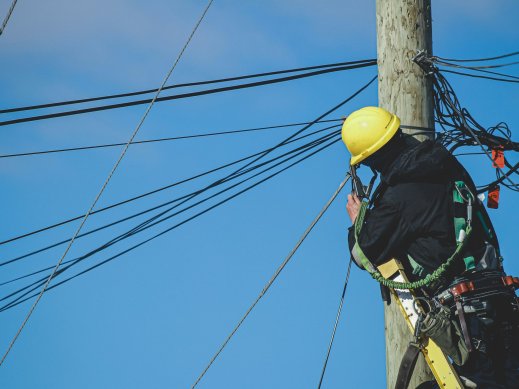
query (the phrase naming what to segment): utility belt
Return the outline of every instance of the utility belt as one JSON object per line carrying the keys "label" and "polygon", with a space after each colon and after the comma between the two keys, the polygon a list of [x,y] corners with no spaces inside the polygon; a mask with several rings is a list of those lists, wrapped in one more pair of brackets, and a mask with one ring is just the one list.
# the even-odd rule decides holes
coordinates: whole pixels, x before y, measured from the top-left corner
{"label": "utility belt", "polygon": [[434,299],[438,304],[454,307],[459,300],[463,305],[477,299],[482,299],[498,295],[515,296],[515,290],[519,288],[519,278],[507,275],[499,270],[491,270],[489,271],[483,271],[475,272],[469,275],[458,277],[450,284],[448,288],[436,294]]}
{"label": "utility belt", "polygon": [[421,324],[421,334],[434,340],[442,349],[457,365],[463,365],[467,360],[471,352],[478,348],[479,340],[473,339],[470,329],[470,320],[467,320],[466,314],[475,315],[480,318],[487,318],[493,315],[494,306],[492,302],[496,297],[504,299],[504,304],[512,304],[511,311],[519,312],[519,302],[514,291],[519,288],[519,278],[507,275],[500,270],[485,270],[467,274],[456,278],[449,286],[431,299],[430,310],[424,318]]}

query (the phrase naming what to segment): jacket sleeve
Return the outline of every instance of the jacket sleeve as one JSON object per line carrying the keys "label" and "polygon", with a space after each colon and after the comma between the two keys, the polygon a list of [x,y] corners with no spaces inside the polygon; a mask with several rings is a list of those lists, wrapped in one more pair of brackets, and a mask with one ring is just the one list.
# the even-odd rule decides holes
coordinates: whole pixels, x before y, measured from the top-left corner
{"label": "jacket sleeve", "polygon": [[[365,255],[373,265],[377,266],[398,255],[407,245],[412,233],[410,225],[403,219],[400,211],[392,204],[382,202],[367,212],[363,225],[358,238],[358,244]],[[353,258],[357,265],[361,266],[359,258],[357,258],[353,249],[355,245],[354,228],[349,228],[349,248]]]}

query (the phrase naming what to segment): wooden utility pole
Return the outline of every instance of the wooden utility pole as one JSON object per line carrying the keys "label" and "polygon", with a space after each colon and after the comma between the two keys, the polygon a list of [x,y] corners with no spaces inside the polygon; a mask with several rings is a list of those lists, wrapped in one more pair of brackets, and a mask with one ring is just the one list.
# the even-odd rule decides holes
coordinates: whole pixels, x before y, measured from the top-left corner
{"label": "wooden utility pole", "polygon": [[[424,50],[432,55],[431,0],[377,0],[376,8],[377,30],[378,84],[379,105],[400,117],[402,124],[430,128],[434,128],[432,83],[424,75],[423,71],[412,60],[418,50]],[[385,306],[386,367],[387,375],[387,389],[394,389],[400,363],[411,337],[408,327],[397,305],[393,303]],[[420,383],[434,379],[423,357],[420,354],[409,388],[415,389]],[[419,140],[427,139],[427,135],[414,135]],[[421,130],[406,130],[407,133],[415,133]]]}

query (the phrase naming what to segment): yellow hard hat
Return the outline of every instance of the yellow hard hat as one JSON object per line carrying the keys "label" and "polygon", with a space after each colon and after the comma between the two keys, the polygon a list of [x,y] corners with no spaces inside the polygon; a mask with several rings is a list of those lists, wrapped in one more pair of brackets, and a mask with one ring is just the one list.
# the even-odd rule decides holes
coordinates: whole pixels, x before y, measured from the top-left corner
{"label": "yellow hard hat", "polygon": [[384,146],[395,134],[398,130],[400,125],[400,119],[395,115],[382,108],[376,107],[365,107],[350,114],[346,119],[342,127],[342,139],[351,154],[350,165],[355,165],[366,159]]}

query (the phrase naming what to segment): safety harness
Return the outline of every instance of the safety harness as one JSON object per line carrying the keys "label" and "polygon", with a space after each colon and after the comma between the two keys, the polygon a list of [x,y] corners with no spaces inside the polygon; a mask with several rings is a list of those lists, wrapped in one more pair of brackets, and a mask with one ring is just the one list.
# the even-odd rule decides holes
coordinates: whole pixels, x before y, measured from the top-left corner
{"label": "safety harness", "polygon": [[[407,389],[420,351],[424,350],[424,337],[431,339],[458,364],[462,364],[473,349],[470,336],[464,316],[464,295],[477,289],[487,295],[491,289],[496,293],[514,293],[515,289],[519,288],[519,279],[515,277],[505,276],[498,272],[483,271],[476,274],[481,274],[480,279],[476,282],[465,280],[452,285],[444,292],[436,296],[432,301],[422,298],[414,298],[423,301],[429,306],[429,312],[426,316],[421,309],[413,304],[413,308],[416,313],[420,312],[414,326],[414,339],[409,345],[402,359],[396,382],[395,389]],[[451,256],[441,265],[437,269],[414,282],[408,282],[404,276],[404,282],[385,278],[364,253],[359,244],[358,238],[364,224],[364,220],[370,203],[363,201],[354,226],[355,245],[352,250],[352,254],[363,266],[377,282],[386,287],[394,290],[412,290],[428,286],[437,281],[457,262],[463,259],[466,271],[473,274],[476,267],[475,258],[471,255],[462,255],[472,232],[473,210],[476,199],[466,184],[462,181],[454,181],[452,189],[452,196],[454,215],[454,230],[456,241],[456,248]],[[476,215],[487,236],[488,241],[494,244],[500,260],[498,243],[487,216],[476,207]],[[449,305],[454,304],[459,318],[460,325],[451,321]],[[423,274],[426,270],[409,257],[414,274]],[[455,372],[450,368],[450,376],[456,376]],[[432,305],[439,309],[432,310]]]}
{"label": "safety harness", "polygon": [[[427,286],[440,279],[460,257],[472,232],[472,217],[474,196],[463,181],[455,181],[452,193],[454,208],[454,221],[456,241],[457,243],[456,248],[452,255],[441,265],[431,273],[420,279],[412,282],[398,282],[384,278],[365,254],[359,244],[358,238],[364,223],[369,203],[367,201],[363,201],[355,221],[354,228],[355,243],[352,250],[352,254],[370,274],[376,281],[388,288],[410,290],[421,288]],[[468,256],[463,258],[467,270],[475,268],[473,256]],[[466,217],[460,216],[460,205],[466,205]],[[478,215],[482,213],[478,211]],[[484,220],[481,215],[481,220]]]}

